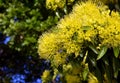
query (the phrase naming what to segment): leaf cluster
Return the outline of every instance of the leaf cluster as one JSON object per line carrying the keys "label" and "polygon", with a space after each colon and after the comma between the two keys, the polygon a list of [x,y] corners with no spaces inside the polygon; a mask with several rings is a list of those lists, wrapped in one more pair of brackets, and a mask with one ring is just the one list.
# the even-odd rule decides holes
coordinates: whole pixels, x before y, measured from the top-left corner
{"label": "leaf cluster", "polygon": [[12,37],[9,43],[10,48],[14,49],[18,51],[20,51],[25,55],[33,55],[33,56],[37,54],[37,40],[42,33],[48,29],[55,25],[58,20],[58,16],[57,18],[54,12],[50,12],[50,11],[46,9],[45,5],[45,1],[43,0],[35,0],[31,2],[32,1],[26,0],[11,0],[3,1],[5,0],[0,0],[0,32],[2,32],[8,36]]}

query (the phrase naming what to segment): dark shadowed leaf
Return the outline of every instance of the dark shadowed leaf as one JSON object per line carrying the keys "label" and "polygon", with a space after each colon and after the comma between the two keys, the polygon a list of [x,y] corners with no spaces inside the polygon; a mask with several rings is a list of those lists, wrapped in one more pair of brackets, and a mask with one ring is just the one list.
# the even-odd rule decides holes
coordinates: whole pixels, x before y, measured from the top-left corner
{"label": "dark shadowed leaf", "polygon": [[118,59],[114,57],[113,58],[113,68],[114,74],[114,78],[117,78],[120,66],[120,62],[119,59]]}

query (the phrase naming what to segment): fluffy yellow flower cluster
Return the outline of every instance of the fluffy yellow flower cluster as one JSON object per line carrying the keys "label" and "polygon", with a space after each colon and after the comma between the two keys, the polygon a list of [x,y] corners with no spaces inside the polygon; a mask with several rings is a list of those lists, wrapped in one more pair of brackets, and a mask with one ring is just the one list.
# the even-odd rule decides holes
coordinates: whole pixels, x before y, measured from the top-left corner
{"label": "fluffy yellow flower cluster", "polygon": [[62,19],[60,21],[53,31],[46,33],[45,32],[41,38],[40,36],[39,43],[39,53],[41,57],[41,58],[50,59],[53,61],[58,65],[65,62],[65,58],[69,56],[69,54],[73,53],[77,56],[80,54],[82,46],[86,40],[87,41],[95,44],[96,40],[99,44],[106,45],[109,47],[115,47],[120,45],[120,22],[120,17],[118,13],[112,12],[111,17],[109,14],[110,11],[104,6],[102,7],[95,4],[91,2],[85,2],[87,3],[78,4],[75,6],[73,11],[71,14],[67,15]]}
{"label": "fluffy yellow flower cluster", "polygon": [[111,16],[108,16],[104,19],[106,19],[106,22],[104,26],[100,26],[98,27],[99,33],[99,38],[101,38],[101,44],[105,45],[109,47],[116,47],[120,45],[120,41],[119,43],[120,39],[120,25],[119,20],[120,22],[120,17],[118,13],[113,12]]}
{"label": "fluffy yellow flower cluster", "polygon": [[50,79],[50,71],[46,70],[43,72],[42,79],[42,83],[47,83]]}
{"label": "fluffy yellow flower cluster", "polygon": [[68,65],[63,65],[63,69],[64,71],[62,72],[68,72],[63,74],[65,74],[65,78],[67,83],[80,83],[81,79],[82,81],[83,79],[81,74],[83,73],[81,73],[83,68],[82,68],[80,64],[66,64]]}
{"label": "fluffy yellow flower cluster", "polygon": [[[43,34],[39,39],[39,43],[38,52],[41,57],[42,58],[50,60],[52,65],[57,67],[60,65],[64,66],[67,62],[67,58],[73,54],[75,54],[75,58],[79,56],[82,51],[83,48],[88,46],[87,43],[91,43],[97,46],[96,47],[100,46],[115,47],[116,47],[120,45],[120,17],[118,13],[116,12],[112,12],[110,16],[110,11],[107,7],[102,5],[102,6],[99,5],[89,1],[86,1],[88,2],[78,4],[77,3],[70,14],[65,16],[63,19],[61,19],[57,26],[50,31]],[[79,79],[76,81],[80,81],[79,77],[74,76],[74,78],[72,74],[67,74],[65,78],[67,79],[65,80],[70,80],[73,78]],[[72,66],[72,68],[75,68],[73,65]],[[78,74],[80,73],[76,71]],[[76,69],[72,69],[74,70]],[[73,81],[74,83],[74,80]]]}
{"label": "fluffy yellow flower cluster", "polygon": [[49,9],[56,10],[58,8],[63,8],[66,4],[67,2],[68,5],[74,2],[74,0],[46,0],[46,7]]}

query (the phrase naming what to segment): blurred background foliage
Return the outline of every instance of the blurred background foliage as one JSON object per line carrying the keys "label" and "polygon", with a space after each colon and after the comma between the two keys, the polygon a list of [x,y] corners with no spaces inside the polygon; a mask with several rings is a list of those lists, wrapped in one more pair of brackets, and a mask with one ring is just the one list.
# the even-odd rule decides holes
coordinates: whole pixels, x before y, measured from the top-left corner
{"label": "blurred background foliage", "polygon": [[37,54],[36,50],[37,48],[36,43],[37,45],[37,40],[39,36],[40,35],[45,31],[55,25],[58,20],[58,19],[54,14],[53,12],[49,12],[45,7],[45,1],[43,0],[37,0],[31,1],[27,0],[23,1],[25,0],[18,1],[20,0],[8,0],[6,1],[2,0],[0,4],[0,31],[7,35],[8,37],[9,35],[11,39],[9,43],[10,48],[14,49],[18,51],[23,52],[24,55],[27,55],[32,54],[33,56]]}
{"label": "blurred background foliage", "polygon": [[[59,8],[55,11],[47,8],[46,5],[46,0],[0,0],[0,83],[25,83],[29,82],[36,83],[41,83],[40,80],[40,78],[42,73],[45,69],[49,69],[50,67],[49,68],[50,63],[40,58],[37,53],[37,42],[39,37],[43,32],[47,31],[54,26],[55,26],[61,17],[66,14],[64,10]],[[69,5],[68,4],[68,9],[65,9],[70,11],[72,7],[73,4]],[[37,80],[39,80],[38,82],[33,82]],[[16,82],[15,80],[16,78]]]}
{"label": "blurred background foliage", "polygon": [[[37,40],[42,33],[53,26],[57,24],[55,23],[59,20],[55,13],[46,9],[45,4],[45,0],[31,0],[33,1],[27,0],[0,0],[0,33],[1,31],[0,38],[0,83],[10,83],[10,82],[13,78],[13,80],[11,83],[21,83],[32,82],[39,78],[40,78],[41,75],[44,69],[49,69],[49,63],[39,58],[37,52]],[[20,82],[20,80],[19,80],[21,75],[23,75],[22,77],[24,81]],[[17,77],[15,78],[12,76],[17,75]],[[15,79],[17,80],[15,82],[14,78]]]}

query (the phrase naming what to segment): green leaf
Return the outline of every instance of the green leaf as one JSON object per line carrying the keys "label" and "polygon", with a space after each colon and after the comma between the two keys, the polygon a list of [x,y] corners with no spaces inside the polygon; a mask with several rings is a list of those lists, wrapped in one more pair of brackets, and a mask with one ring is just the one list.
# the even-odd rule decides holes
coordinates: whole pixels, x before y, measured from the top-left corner
{"label": "green leaf", "polygon": [[59,12],[55,12],[56,15],[59,19],[60,17]]}
{"label": "green leaf", "polygon": [[105,65],[110,65],[109,62],[108,56],[106,56],[102,58],[103,61]]}
{"label": "green leaf", "polygon": [[112,58],[113,60],[113,64],[111,65],[113,65],[114,77],[115,78],[119,77],[118,76],[119,68],[120,68],[120,64],[119,59],[118,59],[114,57]]}
{"label": "green leaf", "polygon": [[93,45],[89,45],[89,48],[96,54],[100,53],[99,52]]}
{"label": "green leaf", "polygon": [[101,72],[102,69],[98,68],[98,66],[96,66],[93,71],[93,72],[99,83],[103,83],[103,74]]}
{"label": "green leaf", "polygon": [[90,56],[89,59],[90,60],[89,64],[90,62],[92,66],[95,67],[96,67],[97,63],[97,62],[95,58]]}
{"label": "green leaf", "polygon": [[85,67],[83,71],[83,79],[86,80],[87,80],[88,75],[89,71],[88,64],[85,64]]}
{"label": "green leaf", "polygon": [[67,7],[66,5],[63,10],[65,14],[68,14]]}
{"label": "green leaf", "polygon": [[108,82],[108,83],[112,83],[112,71],[110,65],[106,65],[105,70],[106,78]]}
{"label": "green leaf", "polygon": [[82,26],[82,30],[90,30],[92,28],[89,26]]}
{"label": "green leaf", "polygon": [[100,51],[98,55],[97,60],[101,59],[105,54],[106,53],[108,48],[105,46],[103,46]]}
{"label": "green leaf", "polygon": [[114,47],[113,49],[114,55],[117,59],[119,55],[119,47]]}

